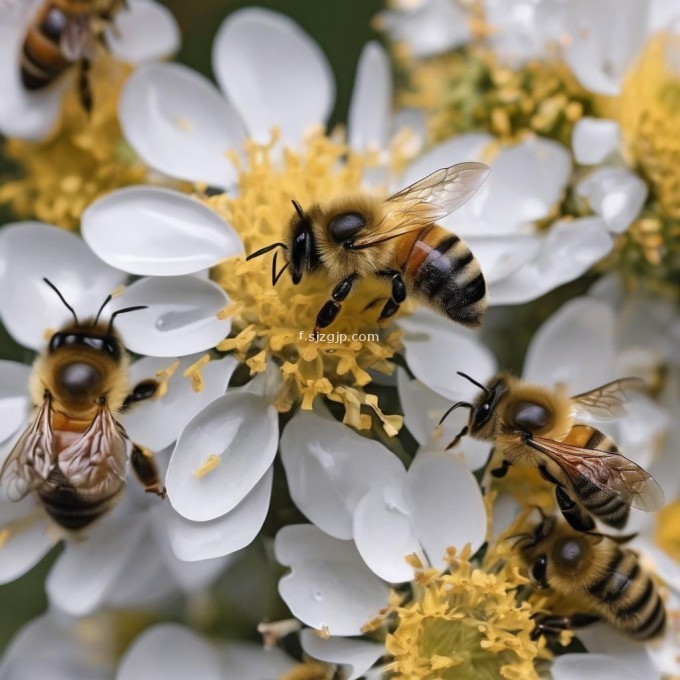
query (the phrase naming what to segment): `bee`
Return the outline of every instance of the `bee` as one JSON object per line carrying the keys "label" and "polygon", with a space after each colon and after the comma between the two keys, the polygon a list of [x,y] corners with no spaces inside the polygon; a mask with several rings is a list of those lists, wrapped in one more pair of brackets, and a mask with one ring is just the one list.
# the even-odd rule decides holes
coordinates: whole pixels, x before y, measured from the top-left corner
{"label": "bee", "polygon": [[361,194],[339,197],[326,204],[314,204],[304,211],[297,201],[292,201],[295,211],[288,228],[287,241],[271,244],[248,256],[248,261],[280,247],[288,254],[288,261],[277,274],[275,253],[272,268],[272,286],[288,268],[294,285],[298,285],[304,275],[321,274],[336,282],[328,299],[316,315],[315,332],[333,323],[356,282],[363,277],[374,275],[390,281],[391,292],[380,313],[379,322],[391,318],[409,294],[455,321],[474,328],[480,324],[487,306],[486,284],[478,262],[461,239],[435,223],[459,207],[472,196],[487,177],[490,168],[480,163],[468,162],[441,169],[384,200]]}
{"label": "bee", "polygon": [[116,310],[107,324],[99,321],[102,311],[112,298],[108,296],[95,318],[81,323],[72,308],[53,284],[44,279],[73,315],[74,323],[69,323],[51,336],[46,351],[37,358],[28,386],[35,408],[33,417],[13,448],[0,471],[0,480],[6,484],[9,498],[16,502],[31,493],[56,523],[66,530],[75,531],[85,528],[112,508],[119,501],[125,482],[127,460],[147,491],[164,497],[165,493],[152,454],[130,440],[116,416],[134,403],[153,397],[159,386],[155,380],[144,380],[130,390],[127,375],[128,358],[121,339],[112,327],[116,316],[145,308],[140,306]]}
{"label": "bee", "polygon": [[612,439],[591,426],[578,423],[579,417],[593,416],[604,420],[624,414],[625,389],[640,389],[645,383],[635,378],[616,380],[584,393],[569,397],[561,391],[527,383],[503,373],[492,378],[486,387],[463,373],[458,373],[483,391],[474,403],[458,402],[445,413],[439,424],[456,408],[464,407],[470,410],[468,423],[446,448],[452,448],[466,433],[477,439],[492,441],[495,445],[491,459],[501,458],[502,465],[494,470],[489,463],[490,475],[503,477],[511,465],[537,468],[542,477],[554,485],[557,504],[568,523],[576,530],[591,531],[595,528],[594,516],[609,526],[621,528],[626,524],[631,507],[653,512],[663,506],[664,493],[650,474],[622,455]]}
{"label": "bee", "polygon": [[548,615],[537,620],[536,633],[555,633],[565,629],[583,626],[601,619],[620,632],[640,641],[653,639],[663,633],[666,622],[666,612],[663,602],[653,581],[640,565],[637,554],[630,549],[620,546],[635,536],[608,536],[603,534],[577,532],[555,518],[543,515],[541,521],[535,525],[530,533],[520,534],[516,546],[536,586],[550,589],[559,595],[568,598],[587,611],[566,617]]}
{"label": "bee", "polygon": [[80,99],[83,107],[89,114],[93,104],[89,78],[90,65],[96,54],[97,43],[103,41],[103,30],[120,8],[126,6],[127,0],[44,0],[29,24],[22,48],[20,71],[22,84],[29,91],[43,90],[73,65],[79,64],[78,86]]}

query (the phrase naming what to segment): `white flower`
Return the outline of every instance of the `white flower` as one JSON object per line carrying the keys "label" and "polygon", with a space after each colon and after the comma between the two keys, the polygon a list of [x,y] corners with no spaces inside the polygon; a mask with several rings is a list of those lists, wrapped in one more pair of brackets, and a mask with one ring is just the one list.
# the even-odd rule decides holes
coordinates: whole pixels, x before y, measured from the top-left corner
{"label": "white flower", "polygon": [[[77,67],[70,69],[71,73],[57,79],[55,83],[42,90],[30,92],[25,89],[20,78],[20,64],[22,45],[29,25],[41,4],[41,0],[22,0],[20,8],[0,8],[0,87],[3,93],[0,103],[0,132],[6,136],[40,140],[49,134],[59,114],[61,101],[66,87],[75,87],[73,72]],[[106,44],[116,58],[135,64],[166,57],[177,50],[180,42],[179,29],[171,13],[162,5],[152,0],[129,0],[128,8],[121,11],[105,32]]]}

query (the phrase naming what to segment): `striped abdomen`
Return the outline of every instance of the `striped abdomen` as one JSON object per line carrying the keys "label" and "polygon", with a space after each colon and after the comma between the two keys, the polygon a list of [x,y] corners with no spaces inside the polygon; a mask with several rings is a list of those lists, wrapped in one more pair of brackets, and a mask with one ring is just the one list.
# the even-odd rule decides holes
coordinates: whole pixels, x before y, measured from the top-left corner
{"label": "striped abdomen", "polygon": [[480,324],[487,307],[486,284],[478,262],[461,238],[435,224],[430,224],[418,233],[414,241],[403,243],[397,254],[397,260],[415,294],[435,309],[457,322],[469,326],[476,326]]}
{"label": "striped abdomen", "polygon": [[47,480],[36,492],[39,500],[49,515],[63,528],[74,531],[81,529],[91,524],[113,507],[118,500],[124,485],[122,481],[104,496],[94,495],[84,496],[77,491],[59,469],[55,468],[51,471]]}
{"label": "striped abdomen", "polygon": [[[49,0],[41,6],[29,27],[23,46],[21,58],[21,77],[24,87],[29,90],[38,90],[50,84],[72,64],[62,53],[60,43],[64,30],[71,19],[71,14],[65,8],[68,3]],[[79,3],[76,7],[81,8]]]}
{"label": "striped abdomen", "polygon": [[618,630],[639,640],[648,640],[661,634],[665,628],[666,614],[663,602],[653,581],[640,567],[639,558],[630,550],[622,549],[617,546],[602,576],[588,586],[589,593],[597,599],[599,614]]}
{"label": "striped abdomen", "polygon": [[[573,488],[582,506],[590,513],[608,525],[619,529],[624,527],[628,519],[630,507],[618,494],[601,489],[593,483],[585,479],[581,479],[573,484]],[[619,454],[619,449],[612,439],[594,428],[583,425],[575,425],[565,440],[565,443],[584,448]]]}

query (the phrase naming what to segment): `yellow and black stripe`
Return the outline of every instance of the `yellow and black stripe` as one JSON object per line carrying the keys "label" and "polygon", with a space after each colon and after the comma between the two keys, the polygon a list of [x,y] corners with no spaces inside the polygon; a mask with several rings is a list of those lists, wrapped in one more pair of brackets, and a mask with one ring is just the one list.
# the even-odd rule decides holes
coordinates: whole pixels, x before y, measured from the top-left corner
{"label": "yellow and black stripe", "polygon": [[589,584],[588,591],[599,603],[600,613],[612,626],[638,640],[647,640],[656,637],[663,631],[666,621],[665,607],[656,587],[649,575],[644,572],[639,563],[639,559],[635,553],[627,549],[622,549],[617,546],[614,550],[607,566],[600,577]]}
{"label": "yellow and black stripe", "polygon": [[419,233],[402,266],[405,276],[416,293],[438,311],[446,315],[453,320],[464,325],[474,327],[479,326],[487,307],[487,290],[485,281],[478,262],[462,239],[436,224],[427,226]]}

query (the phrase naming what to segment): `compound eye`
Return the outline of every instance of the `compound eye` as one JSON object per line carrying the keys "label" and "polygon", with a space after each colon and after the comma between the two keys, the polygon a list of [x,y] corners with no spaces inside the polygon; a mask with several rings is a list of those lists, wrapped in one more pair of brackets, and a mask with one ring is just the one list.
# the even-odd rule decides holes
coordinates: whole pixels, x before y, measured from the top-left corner
{"label": "compound eye", "polygon": [[94,367],[89,364],[82,362],[76,362],[63,366],[58,374],[58,381],[63,390],[75,396],[84,396],[96,389],[102,383],[102,377],[99,371]]}
{"label": "compound eye", "polygon": [[548,410],[541,405],[529,402],[522,401],[515,405],[513,418],[515,425],[522,429],[530,431],[539,430],[547,425],[550,419],[550,414]]}
{"label": "compound eye", "polygon": [[536,558],[531,567],[530,572],[531,577],[540,587],[547,587],[546,575],[547,567],[547,559],[546,555],[541,555]]}
{"label": "compound eye", "polygon": [[51,338],[49,342],[48,351],[53,352],[64,345],[64,335],[61,333],[55,333]]}
{"label": "compound eye", "polygon": [[358,213],[348,213],[335,216],[329,225],[329,229],[331,236],[337,243],[341,243],[355,236],[361,229],[365,227],[366,223],[364,216]]}
{"label": "compound eye", "polygon": [[474,414],[474,427],[478,428],[482,426],[489,420],[491,413],[491,405],[489,402],[485,402],[475,409]]}

